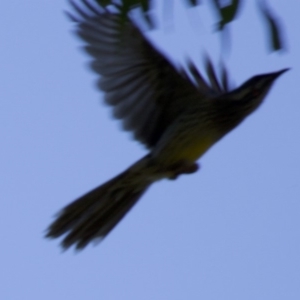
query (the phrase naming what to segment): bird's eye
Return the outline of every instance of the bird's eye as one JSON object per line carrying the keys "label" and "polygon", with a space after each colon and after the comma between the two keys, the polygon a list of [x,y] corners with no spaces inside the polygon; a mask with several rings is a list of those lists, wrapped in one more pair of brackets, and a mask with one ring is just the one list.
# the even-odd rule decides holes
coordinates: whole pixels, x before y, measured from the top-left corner
{"label": "bird's eye", "polygon": [[260,91],[257,89],[253,89],[252,92],[252,96],[255,97],[259,96],[260,95]]}

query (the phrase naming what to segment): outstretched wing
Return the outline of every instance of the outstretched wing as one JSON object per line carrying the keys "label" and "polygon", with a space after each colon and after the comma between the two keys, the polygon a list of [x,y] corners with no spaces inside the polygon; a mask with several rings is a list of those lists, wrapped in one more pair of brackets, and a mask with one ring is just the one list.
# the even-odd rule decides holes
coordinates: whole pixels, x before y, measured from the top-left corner
{"label": "outstretched wing", "polygon": [[192,61],[187,61],[188,67],[189,73],[190,73],[198,88],[201,93],[208,95],[212,97],[216,97],[229,92],[233,89],[230,85],[228,73],[223,63],[221,64],[220,73],[220,77],[218,78],[216,71],[208,55],[205,55],[205,67],[206,75],[208,79],[208,82],[205,80],[195,65]]}
{"label": "outstretched wing", "polygon": [[113,13],[101,8],[96,2],[94,6],[87,0],[80,0],[80,6],[73,1],[69,1],[74,9],[74,14],[68,14],[77,25],[76,33],[86,42],[85,50],[93,57],[91,64],[92,69],[100,75],[98,86],[105,94],[105,102],[113,107],[114,117],[122,120],[124,129],[133,131],[135,138],[150,148],[154,146],[166,129],[192,101],[200,101],[206,96],[205,91],[201,91],[184,73],[177,70],[146,38],[132,21],[128,20],[124,22],[118,13]]}

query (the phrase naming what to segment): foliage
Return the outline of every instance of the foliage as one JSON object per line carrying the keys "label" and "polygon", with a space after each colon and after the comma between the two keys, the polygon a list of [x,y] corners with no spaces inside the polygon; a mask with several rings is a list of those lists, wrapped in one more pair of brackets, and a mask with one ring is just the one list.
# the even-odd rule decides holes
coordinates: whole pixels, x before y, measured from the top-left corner
{"label": "foliage", "polygon": [[[268,36],[267,40],[270,48],[272,51],[276,51],[280,50],[284,48],[283,43],[283,36],[278,17],[275,17],[271,10],[266,5],[265,0],[260,0],[258,8],[264,21]],[[224,5],[224,1],[220,0],[207,0],[207,4],[210,2],[216,11],[219,17],[217,29],[222,31],[226,26],[234,20],[236,20],[241,9],[240,9],[245,0],[230,0],[228,4]],[[125,21],[127,15],[129,11],[135,8],[140,7],[147,22],[152,26],[152,22],[149,13],[152,4],[152,0],[95,0],[102,6],[106,6],[118,3],[120,8],[120,11],[123,16]],[[202,1],[198,0],[182,0],[189,6],[194,6],[202,4]],[[164,1],[173,1],[171,0],[161,0]]]}

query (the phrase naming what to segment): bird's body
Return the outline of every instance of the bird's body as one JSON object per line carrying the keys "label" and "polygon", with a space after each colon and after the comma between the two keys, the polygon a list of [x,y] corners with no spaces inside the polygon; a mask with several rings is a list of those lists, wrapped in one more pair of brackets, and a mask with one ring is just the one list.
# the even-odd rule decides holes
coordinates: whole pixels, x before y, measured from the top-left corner
{"label": "bird's body", "polygon": [[275,79],[286,70],[253,77],[239,88],[229,92],[225,70],[221,84],[217,79],[211,63],[207,61],[207,74],[210,80],[210,85],[206,83],[193,64],[188,65],[191,78],[184,71],[179,72],[144,36],[133,22],[128,20],[124,23],[118,13],[113,13],[91,4],[88,0],[82,0],[83,8],[71,1],[76,15],[70,14],[71,19],[77,23],[77,33],[86,43],[85,49],[93,58],[91,68],[101,76],[97,86],[105,93],[105,101],[114,108],[114,116],[122,120],[125,129],[133,131],[135,138],[144,144],[150,152],[122,173],[65,207],[49,229],[47,237],[57,237],[67,233],[62,243],[64,249],[74,244],[79,250],[93,240],[105,237],[133,206],[153,182],[163,179],[176,179],[179,175],[194,173],[198,168],[196,161],[212,146],[241,122],[260,105]]}
{"label": "bird's body", "polygon": [[[208,124],[214,122],[207,116],[202,116],[204,111],[200,108],[194,107],[192,111],[188,109],[181,114],[167,129],[151,152],[154,159],[156,158],[159,163],[169,166],[181,160],[189,161],[192,163],[202,156],[210,146],[216,142],[219,134],[216,129]],[[201,122],[197,121],[199,116],[202,121]],[[202,130],[207,127],[211,130]]]}

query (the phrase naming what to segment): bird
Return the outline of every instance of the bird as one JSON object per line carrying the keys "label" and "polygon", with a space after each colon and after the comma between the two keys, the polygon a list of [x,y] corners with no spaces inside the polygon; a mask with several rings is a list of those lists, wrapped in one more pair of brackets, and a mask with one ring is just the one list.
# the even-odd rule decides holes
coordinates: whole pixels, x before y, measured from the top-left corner
{"label": "bird", "polygon": [[237,88],[229,88],[227,71],[223,67],[222,76],[217,76],[211,61],[206,58],[206,70],[208,82],[194,64],[189,60],[186,69],[176,67],[154,46],[130,17],[124,18],[117,5],[112,9],[100,6],[96,0],[69,0],[72,10],[66,13],[75,25],[76,34],[84,41],[84,49],[91,57],[91,68],[98,76],[97,86],[104,94],[105,103],[112,107],[114,117],[121,120],[124,130],[131,131],[134,138],[145,146],[148,152],[123,172],[75,200],[60,211],[46,232],[46,238],[57,238],[63,236],[61,244],[63,250],[73,246],[80,251],[90,243],[102,241],[130,210],[153,183],[165,179],[174,180],[182,175],[195,173],[199,168],[198,159],[209,149],[220,140],[260,106],[277,78],[288,70],[287,68],[274,72],[254,76]]}

